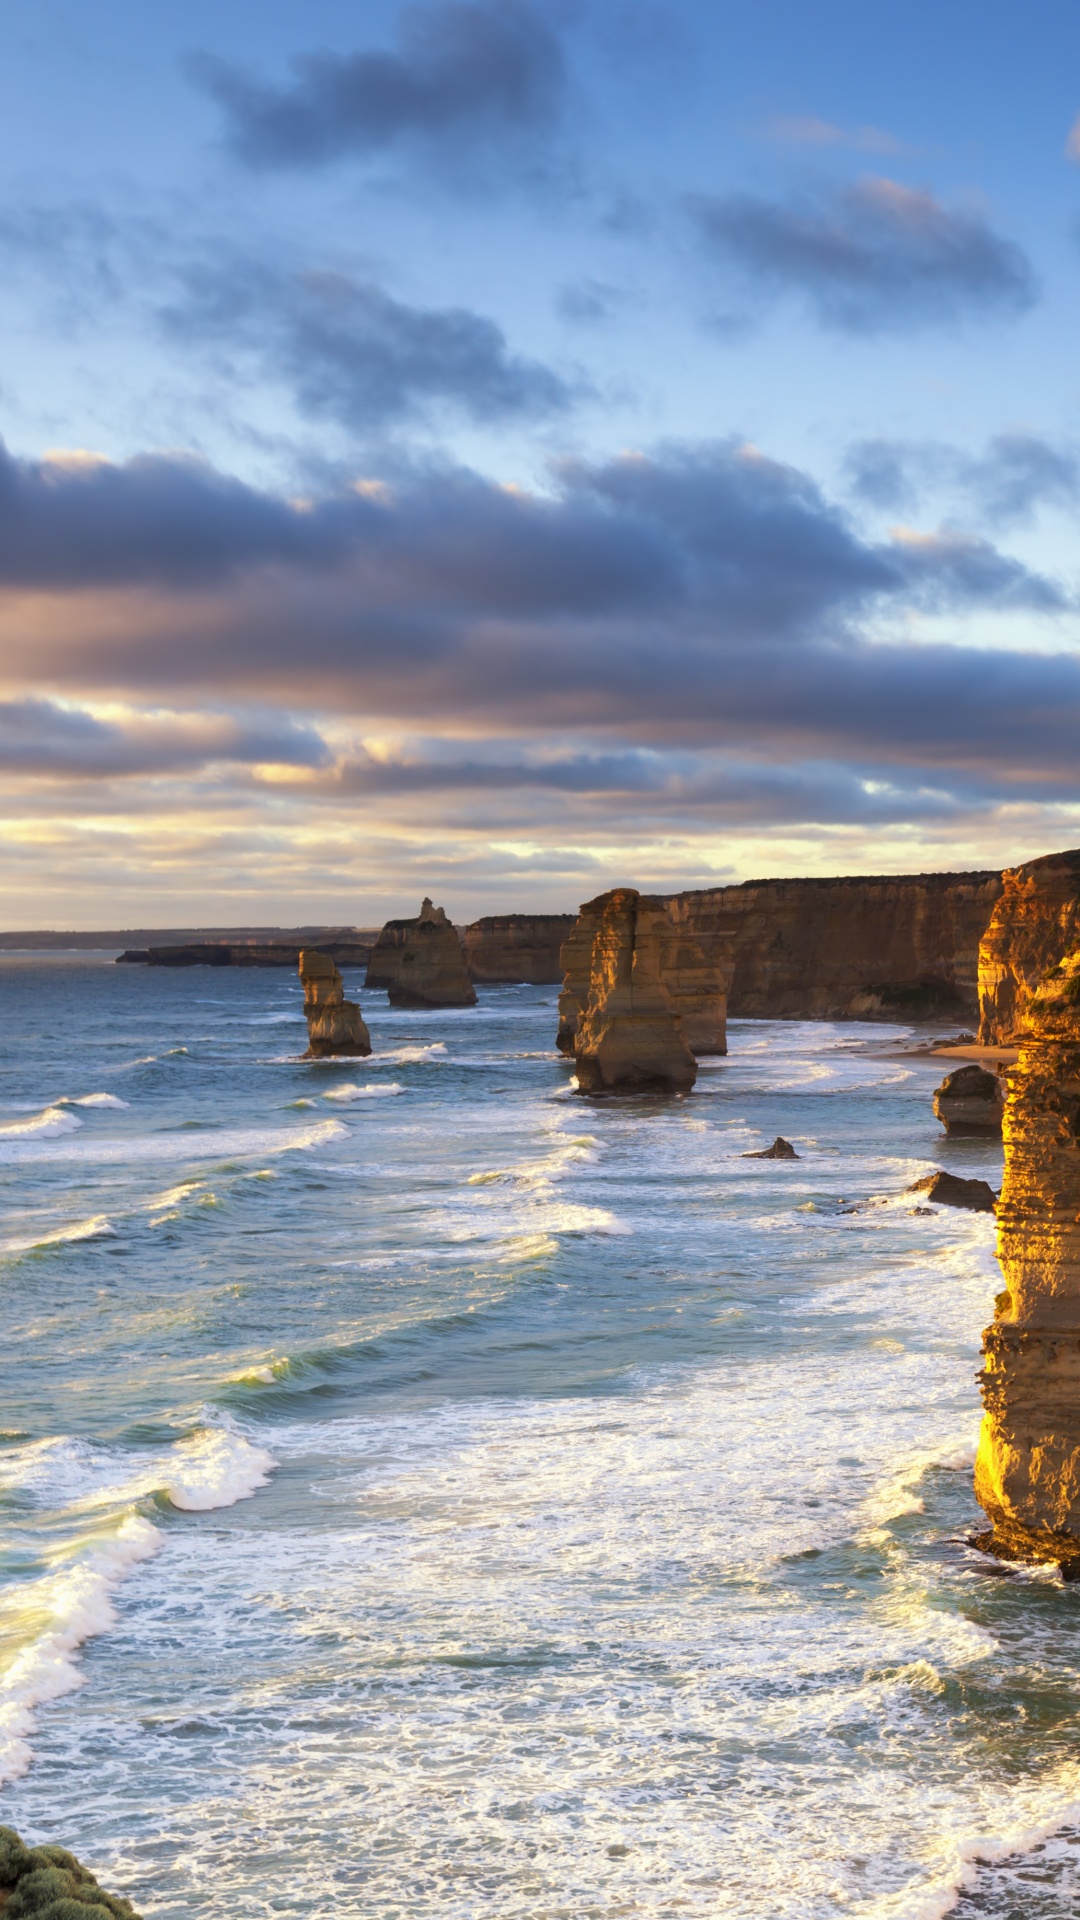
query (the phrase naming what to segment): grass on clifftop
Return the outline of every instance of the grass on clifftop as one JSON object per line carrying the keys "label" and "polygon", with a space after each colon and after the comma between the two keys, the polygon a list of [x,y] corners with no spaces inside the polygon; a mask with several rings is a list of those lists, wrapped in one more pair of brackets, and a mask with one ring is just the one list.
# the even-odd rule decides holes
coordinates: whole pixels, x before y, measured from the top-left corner
{"label": "grass on clifftop", "polygon": [[28,1848],[13,1829],[0,1825],[0,1914],[3,1920],[66,1920],[105,1920],[106,1915],[115,1916],[115,1920],[140,1920],[128,1900],[102,1890],[92,1873],[69,1852],[56,1844]]}

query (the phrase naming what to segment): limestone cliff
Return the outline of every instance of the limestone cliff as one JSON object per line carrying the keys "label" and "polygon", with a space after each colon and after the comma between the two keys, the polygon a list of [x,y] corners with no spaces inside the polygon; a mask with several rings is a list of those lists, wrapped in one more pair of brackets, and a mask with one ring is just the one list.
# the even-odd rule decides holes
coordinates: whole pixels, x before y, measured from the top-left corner
{"label": "limestone cliff", "polygon": [[1080,949],[1076,949],[1030,995],[1015,1068],[1010,1069],[1004,1119],[1005,1173],[998,1209],[998,1253],[1006,1286],[995,1302],[996,1316],[984,1335],[983,1418],[975,1476],[976,1494],[992,1525],[979,1544],[1007,1558],[1060,1562],[1071,1577],[1080,1577]]}
{"label": "limestone cliff", "polygon": [[642,899],[633,889],[617,889],[589,906],[600,909],[592,940],[588,999],[576,1032],[575,1053],[579,1091],[589,1094],[690,1091],[696,1077],[696,1065],[661,979],[661,938],[668,919],[661,904]]}
{"label": "limestone cliff", "polygon": [[1001,889],[1001,876],[993,872],[913,876],[759,881],[674,895],[667,902],[674,923],[694,936],[718,971],[731,1016],[818,1019],[972,1018],[977,1007],[979,943]]}
{"label": "limestone cliff", "polygon": [[1080,850],[1048,855],[1005,872],[1002,891],[985,932],[979,954],[980,1041],[987,1045],[1007,1044],[1018,1031],[1035,988],[1049,970],[1080,942]]}
{"label": "limestone cliff", "polygon": [[415,923],[413,919],[393,919],[386,922],[379,933],[370,955],[364,982],[365,990],[387,990],[397,982],[401,958],[409,932]]}
{"label": "limestone cliff", "polygon": [[[635,894],[639,915],[648,915],[657,940],[659,976],[673,1011],[678,1016],[685,1041],[696,1056],[726,1054],[726,998],[719,967],[707,957],[700,943],[685,929],[675,926],[662,897]],[[562,946],[561,955],[565,979],[559,1001],[559,1020],[556,1042],[558,1049],[567,1055],[575,1053],[575,1038],[589,998],[594,942],[612,894],[606,894],[582,905],[576,922]]]}
{"label": "limestone cliff", "polygon": [[415,1008],[471,1007],[476,1004],[477,996],[469,978],[459,937],[442,908],[434,908],[430,899],[425,898],[418,918],[406,924],[404,942],[397,956],[396,968],[388,982],[387,990],[391,1005]]}
{"label": "limestone cliff", "polygon": [[299,955],[299,973],[304,989],[304,1010],[308,1025],[309,1043],[306,1057],[365,1056],[371,1053],[370,1037],[357,1004],[345,1000],[341,975],[333,959],[321,952],[305,949]]}
{"label": "limestone cliff", "polygon": [[526,983],[541,985],[558,984],[564,977],[559,955],[562,944],[571,933],[575,923],[573,915],[541,915],[507,914],[482,918],[465,928],[462,941],[467,969],[472,979],[480,984],[503,984]]}

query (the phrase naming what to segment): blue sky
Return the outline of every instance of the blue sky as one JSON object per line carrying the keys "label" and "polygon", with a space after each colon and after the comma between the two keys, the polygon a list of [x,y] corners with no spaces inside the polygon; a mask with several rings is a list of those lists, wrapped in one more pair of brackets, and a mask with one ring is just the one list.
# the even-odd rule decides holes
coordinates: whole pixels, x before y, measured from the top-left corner
{"label": "blue sky", "polygon": [[1080,496],[1076,299],[1080,274],[1080,22],[1073,7],[668,6],[588,0],[212,7],[12,0],[0,25],[0,326],[0,670],[3,880],[9,925],[380,919],[433,891],[457,919],[500,908],[566,908],[618,880],[675,888],[755,875],[993,867],[1079,839],[1076,513]]}

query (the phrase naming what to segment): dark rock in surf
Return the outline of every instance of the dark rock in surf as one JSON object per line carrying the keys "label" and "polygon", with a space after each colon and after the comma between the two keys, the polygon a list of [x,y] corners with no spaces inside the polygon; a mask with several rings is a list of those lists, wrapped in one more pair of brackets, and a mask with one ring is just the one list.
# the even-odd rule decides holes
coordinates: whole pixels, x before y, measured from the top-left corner
{"label": "dark rock in surf", "polygon": [[796,1160],[800,1158],[791,1143],[781,1136],[777,1136],[773,1143],[769,1148],[746,1153],[740,1157],[756,1159],[785,1160]]}
{"label": "dark rock in surf", "polygon": [[927,1200],[936,1204],[981,1212],[995,1213],[997,1195],[985,1180],[958,1177],[945,1171],[938,1171],[917,1181],[904,1191],[924,1195]]}

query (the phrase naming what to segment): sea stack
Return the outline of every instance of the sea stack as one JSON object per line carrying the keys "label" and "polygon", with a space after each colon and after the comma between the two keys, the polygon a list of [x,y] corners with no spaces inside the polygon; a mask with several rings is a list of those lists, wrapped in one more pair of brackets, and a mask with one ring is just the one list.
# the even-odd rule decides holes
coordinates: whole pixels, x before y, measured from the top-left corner
{"label": "sea stack", "polygon": [[361,1016],[360,1005],[344,1000],[342,977],[332,957],[318,951],[304,949],[299,955],[299,975],[304,988],[304,1010],[308,1025],[309,1043],[306,1057],[365,1056],[371,1053],[370,1036]]}
{"label": "sea stack", "polygon": [[996,1075],[973,1063],[951,1072],[934,1093],[934,1115],[942,1122],[949,1137],[997,1137],[1001,1135],[1004,1098],[1004,1087]]}
{"label": "sea stack", "polygon": [[[682,1037],[694,1056],[726,1054],[726,998],[721,968],[707,957],[701,945],[685,927],[675,926],[664,898],[639,894],[630,889],[619,889],[619,893],[634,897],[642,930],[648,921],[656,936],[658,978],[674,1014],[680,1018]],[[606,910],[614,895],[609,893],[583,904],[576,923],[560,949],[564,978],[559,1000],[559,1018],[556,1045],[565,1055],[575,1055],[578,1030],[584,1018],[591,990],[594,941],[604,922]]]}
{"label": "sea stack", "polygon": [[419,918],[407,924],[405,938],[398,957],[395,977],[390,980],[387,990],[391,1005],[415,1009],[473,1007],[478,997],[469,976],[460,940],[442,908],[434,908],[430,899],[424,898]]}
{"label": "sea stack", "polygon": [[649,1092],[689,1092],[696,1078],[696,1064],[660,976],[660,950],[665,911],[643,903],[634,889],[616,889],[591,907],[602,906],[592,941],[588,999],[574,1039],[579,1092],[595,1095]]}
{"label": "sea stack", "polygon": [[992,1525],[977,1543],[1004,1558],[1059,1563],[1067,1577],[1080,1578],[1080,952],[1078,948],[1051,970],[1029,999],[1016,1066],[1009,1071],[1004,1119],[1005,1171],[998,1212],[998,1251],[1006,1288],[997,1298],[995,1319],[984,1335],[985,1366],[980,1377],[985,1408],[975,1473],[975,1492]]}

